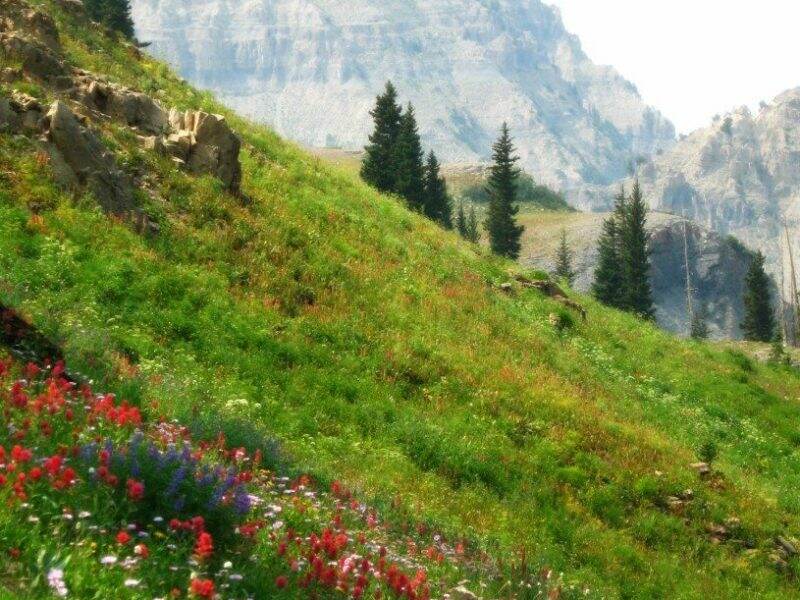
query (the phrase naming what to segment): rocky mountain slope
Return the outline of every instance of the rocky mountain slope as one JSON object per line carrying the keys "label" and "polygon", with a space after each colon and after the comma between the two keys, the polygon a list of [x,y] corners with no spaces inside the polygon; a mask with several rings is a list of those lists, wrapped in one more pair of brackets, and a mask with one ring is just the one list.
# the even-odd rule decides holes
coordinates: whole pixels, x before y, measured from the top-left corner
{"label": "rocky mountain slope", "polygon": [[795,259],[800,259],[800,88],[785,92],[755,114],[744,108],[717,119],[709,128],[697,131],[679,142],[670,150],[640,166],[639,175],[646,194],[654,208],[682,215],[722,234],[733,234],[749,247],[762,250],[768,256],[772,273],[780,281],[782,268],[787,282],[790,262],[783,223],[786,223]]}
{"label": "rocky mountain slope", "polygon": [[[89,20],[76,0],[0,0],[0,92],[5,120],[0,135],[0,339],[31,331],[47,356],[67,359],[66,364],[18,365],[0,347],[0,408],[8,425],[0,433],[0,599],[61,597],[135,599],[172,596],[210,598],[472,599],[481,598],[798,598],[800,455],[797,451],[800,379],[791,366],[760,363],[731,348],[685,341],[576,293],[562,298],[543,274],[492,256],[365,185],[354,174],[330,166],[188,85],[163,65]],[[108,396],[67,381],[74,374]]]}
{"label": "rocky mountain slope", "polygon": [[632,159],[672,145],[675,129],[660,114],[643,103],[635,87],[611,68],[594,65],[582,50],[578,39],[566,31],[557,10],[538,0],[265,0],[132,0],[138,38],[152,43],[152,52],[168,61],[193,83],[212,90],[228,105],[273,127],[281,133],[310,146],[338,145],[352,150],[363,146],[370,127],[369,111],[386,80],[390,78],[416,107],[425,144],[436,149],[445,162],[478,162],[487,158],[501,122],[507,119],[517,139],[524,167],[537,179],[557,189],[606,184],[625,176]]}
{"label": "rocky mountain slope", "polygon": [[[691,221],[668,214],[652,212],[648,224],[651,235],[652,265],[651,278],[659,326],[685,336],[690,332],[687,313],[686,278],[684,243],[684,224],[686,228],[690,273],[694,301],[698,309],[704,309],[712,337],[724,339],[737,339],[741,337],[740,324],[744,318],[743,293],[744,277],[752,259],[752,253],[730,236],[723,236]],[[597,244],[606,214],[600,213],[549,214],[523,215],[522,219],[528,227],[523,243],[522,263],[550,271],[554,270],[556,253],[562,230],[566,231],[570,246],[574,253],[574,267],[577,273],[574,289],[584,292],[590,291],[597,260]]]}

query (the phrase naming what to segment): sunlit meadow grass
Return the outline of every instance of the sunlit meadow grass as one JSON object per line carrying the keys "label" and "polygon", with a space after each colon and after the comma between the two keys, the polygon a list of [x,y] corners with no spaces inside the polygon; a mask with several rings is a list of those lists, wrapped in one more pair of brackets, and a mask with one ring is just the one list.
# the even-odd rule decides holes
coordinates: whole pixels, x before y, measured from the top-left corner
{"label": "sunlit meadow grass", "polygon": [[[245,207],[210,178],[192,178],[174,170],[170,162],[142,152],[125,132],[107,126],[124,166],[146,172],[139,199],[162,229],[156,237],[143,237],[100,213],[90,198],[73,198],[52,185],[31,141],[0,136],[0,302],[18,310],[61,345],[74,368],[149,411],[178,419],[200,432],[224,431],[232,444],[276,450],[274,466],[293,474],[308,472],[324,483],[339,479],[385,512],[431,526],[486,552],[498,569],[482,576],[495,585],[520,566],[563,572],[565,584],[597,596],[635,598],[783,598],[800,596],[795,578],[798,560],[776,561],[775,537],[800,537],[799,378],[791,368],[759,364],[737,352],[675,339],[650,325],[579,298],[590,310],[587,324],[574,315],[565,329],[552,327],[550,315],[566,309],[528,289],[505,295],[496,286],[510,280],[517,267],[490,257],[358,182],[353,174],[331,168],[260,127],[249,124],[180,82],[162,64],[136,57],[134,51],[60,17],[66,50],[76,64],[160,97],[164,103],[224,112],[245,141],[243,190],[252,202]],[[690,466],[708,442],[719,448],[712,476],[702,480]],[[708,530],[734,518],[741,523],[723,540]]]}

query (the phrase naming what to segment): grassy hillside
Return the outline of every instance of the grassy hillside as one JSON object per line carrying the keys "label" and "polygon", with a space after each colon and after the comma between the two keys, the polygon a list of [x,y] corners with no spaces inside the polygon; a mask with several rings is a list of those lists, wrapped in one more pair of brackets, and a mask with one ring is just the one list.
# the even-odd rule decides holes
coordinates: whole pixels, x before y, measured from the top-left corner
{"label": "grassy hillside", "polygon": [[[564,573],[564,594],[632,598],[797,598],[798,559],[777,557],[775,537],[800,537],[800,403],[800,379],[792,369],[756,363],[739,352],[677,340],[640,321],[579,298],[589,309],[588,323],[533,290],[499,291],[518,267],[490,257],[361,184],[352,173],[331,166],[233,114],[180,81],[169,70],[44,2],[37,2],[57,18],[70,62],[157,97],[165,104],[225,113],[243,140],[245,206],[209,177],[195,178],[176,170],[170,160],[142,150],[131,132],[106,121],[103,136],[128,171],[141,175],[138,199],[161,228],[157,236],[141,236],[130,225],[102,214],[90,197],[64,193],[54,184],[33,140],[0,134],[0,303],[17,310],[60,345],[73,368],[141,408],[145,418],[176,417],[204,437],[223,430],[232,444],[265,451],[268,463],[290,476],[306,472],[325,484],[337,479],[387,514],[426,525],[488,557],[475,576],[488,587],[474,590],[485,597],[536,597],[539,569]],[[690,465],[701,455],[714,458],[712,475],[701,479]],[[8,541],[10,517],[0,520],[0,550]],[[46,98],[54,93],[26,83],[26,90]],[[44,543],[45,531],[27,543]]]}

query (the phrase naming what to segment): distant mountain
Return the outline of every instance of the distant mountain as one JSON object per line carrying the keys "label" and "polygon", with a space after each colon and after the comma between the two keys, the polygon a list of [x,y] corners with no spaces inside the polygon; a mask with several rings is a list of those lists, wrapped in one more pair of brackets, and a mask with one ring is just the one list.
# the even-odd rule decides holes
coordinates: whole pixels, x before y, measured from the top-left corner
{"label": "distant mountain", "polygon": [[369,111],[387,78],[395,81],[405,99],[415,103],[425,144],[436,149],[445,162],[480,162],[486,160],[501,123],[508,120],[515,135],[524,166],[538,181],[562,190],[606,185],[627,175],[631,161],[669,147],[674,141],[674,127],[657,112],[644,104],[635,87],[612,68],[594,65],[586,56],[577,37],[567,33],[557,9],[535,0],[224,0],[132,0],[138,38],[153,43],[152,52],[174,64],[191,82],[210,89],[232,107],[273,126],[277,131],[309,146],[362,147],[370,128]]}
{"label": "distant mountain", "polygon": [[644,189],[654,208],[682,215],[723,234],[733,234],[749,247],[762,250],[768,256],[771,270],[780,283],[782,265],[788,289],[790,259],[784,222],[787,228],[795,259],[800,261],[800,88],[783,93],[754,115],[746,107],[716,119],[710,127],[695,132],[677,143],[672,149],[640,166],[639,173]]}

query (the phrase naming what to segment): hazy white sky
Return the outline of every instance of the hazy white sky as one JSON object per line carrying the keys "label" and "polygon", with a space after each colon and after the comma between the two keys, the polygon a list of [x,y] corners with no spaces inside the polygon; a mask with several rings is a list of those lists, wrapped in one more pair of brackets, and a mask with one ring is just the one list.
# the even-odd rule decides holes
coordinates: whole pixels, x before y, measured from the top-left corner
{"label": "hazy white sky", "polygon": [[708,124],[713,116],[745,104],[756,107],[761,100],[769,101],[787,89],[800,86],[800,0],[544,0],[561,8],[566,27],[581,38],[585,50],[594,62],[613,65],[627,78],[637,85],[645,100],[659,109],[676,124],[679,132],[685,133]]}

